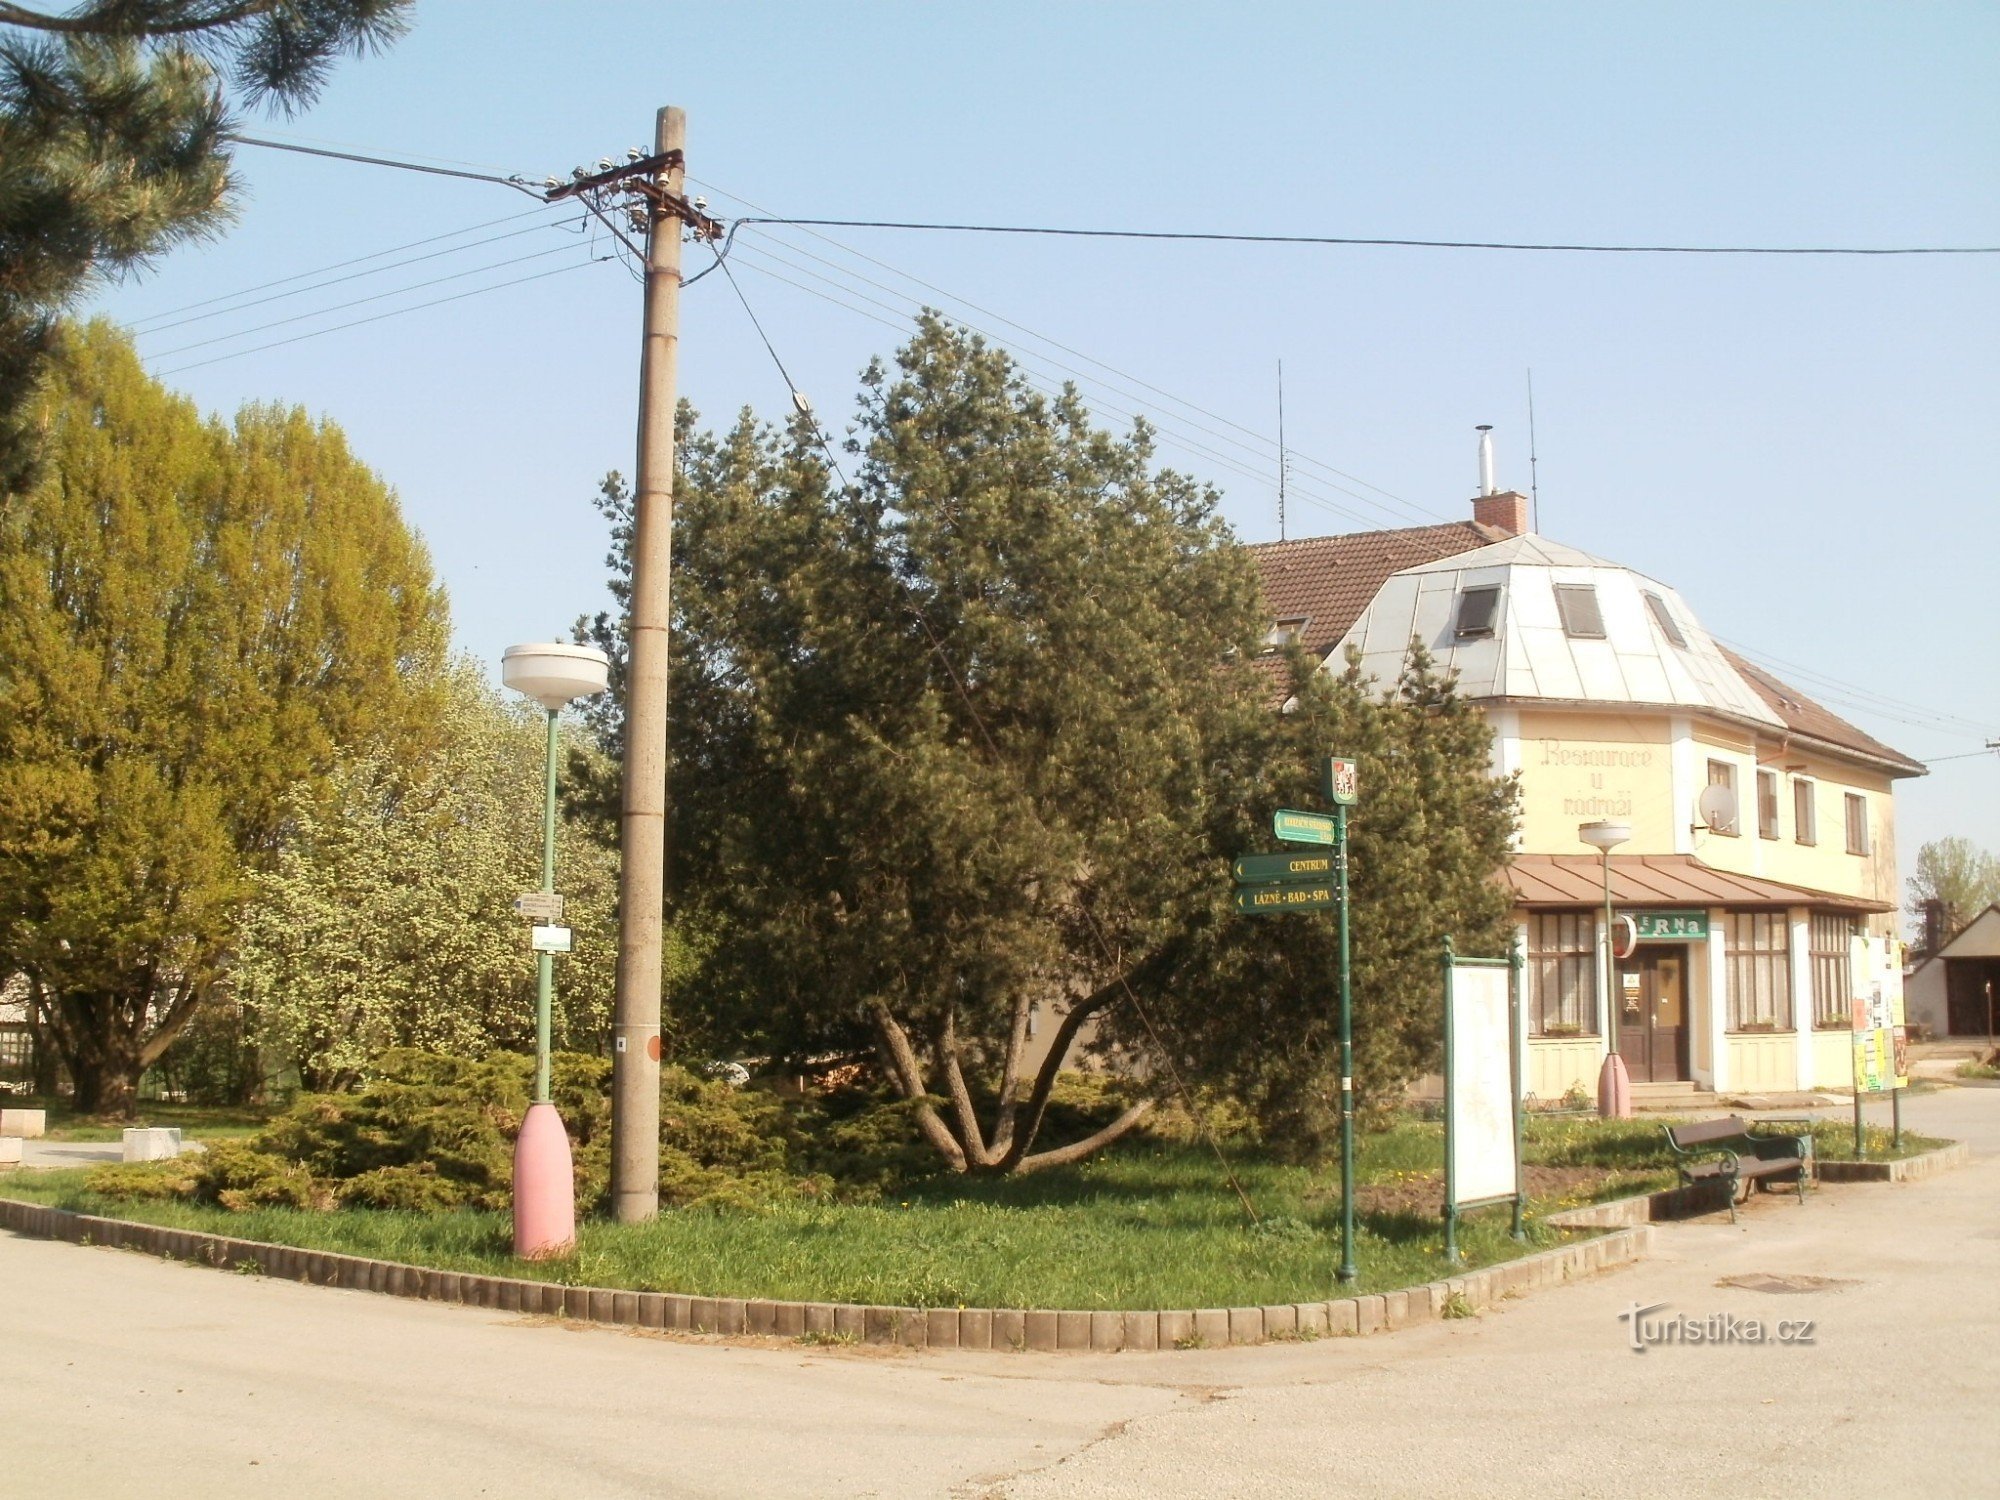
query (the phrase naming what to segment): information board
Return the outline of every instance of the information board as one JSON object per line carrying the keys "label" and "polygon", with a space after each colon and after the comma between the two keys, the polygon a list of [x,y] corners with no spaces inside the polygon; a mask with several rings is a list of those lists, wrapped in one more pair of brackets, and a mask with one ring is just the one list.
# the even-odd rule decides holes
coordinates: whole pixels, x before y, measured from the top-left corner
{"label": "information board", "polygon": [[1853,1076],[1856,1093],[1875,1093],[1908,1086],[1907,1039],[1902,978],[1904,957],[1900,940],[1884,937],[1860,936],[1850,939],[1850,961],[1853,989]]}
{"label": "information board", "polygon": [[1446,1081],[1447,1178],[1454,1207],[1516,1196],[1517,1190],[1512,1052],[1510,1045],[1509,969],[1503,965],[1454,962],[1449,976],[1447,1025],[1451,1028],[1450,1065]]}

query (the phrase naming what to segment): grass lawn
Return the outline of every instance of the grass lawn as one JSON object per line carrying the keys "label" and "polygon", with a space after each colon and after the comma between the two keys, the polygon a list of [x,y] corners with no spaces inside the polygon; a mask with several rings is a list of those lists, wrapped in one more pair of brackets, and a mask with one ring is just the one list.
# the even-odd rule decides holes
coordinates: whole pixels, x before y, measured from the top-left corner
{"label": "grass lawn", "polygon": [[[1010,1180],[935,1178],[866,1206],[793,1200],[750,1211],[670,1211],[648,1226],[586,1221],[576,1255],[557,1263],[527,1264],[511,1258],[509,1220],[498,1214],[258,1209],[236,1213],[177,1202],[109,1200],[87,1189],[87,1172],[14,1174],[0,1191],[83,1211],[456,1270],[705,1295],[904,1305],[1136,1309],[1285,1303],[1416,1284],[1446,1275],[1438,1210],[1443,1137],[1436,1124],[1405,1120],[1360,1138],[1356,1286],[1338,1285],[1338,1168],[1289,1166],[1234,1149],[1229,1157],[1259,1218],[1251,1222],[1212,1153],[1199,1146],[1142,1141],[1073,1167]],[[1566,1239],[1540,1217],[1554,1209],[1671,1184],[1657,1123],[1572,1120],[1529,1122],[1530,1201],[1529,1243],[1512,1241],[1506,1207],[1479,1209],[1461,1221],[1459,1241],[1469,1267],[1488,1265]]]}

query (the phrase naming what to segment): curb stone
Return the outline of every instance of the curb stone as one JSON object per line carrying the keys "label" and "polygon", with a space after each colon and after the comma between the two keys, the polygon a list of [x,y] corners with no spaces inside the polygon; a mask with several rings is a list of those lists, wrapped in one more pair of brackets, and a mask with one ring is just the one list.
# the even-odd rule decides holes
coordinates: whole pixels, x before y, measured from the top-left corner
{"label": "curb stone", "polygon": [[[925,1309],[719,1298],[589,1287],[434,1269],[100,1217],[0,1197],[0,1229],[43,1238],[120,1248],[227,1269],[256,1269],[266,1277],[511,1313],[664,1331],[791,1338],[817,1336],[920,1349],[1114,1351],[1253,1344],[1279,1339],[1349,1336],[1396,1329],[1440,1318],[1456,1292],[1475,1310],[1519,1292],[1635,1261],[1651,1252],[1654,1232],[1646,1197],[1550,1217],[1550,1223],[1609,1230],[1597,1238],[1540,1252],[1459,1278],[1325,1302],[1198,1310]],[[1876,1169],[1882,1180],[1908,1180],[1963,1163],[1971,1155],[1961,1142],[1940,1151],[1891,1163],[1828,1164]],[[1596,1216],[1606,1210],[1627,1216],[1621,1224]]]}

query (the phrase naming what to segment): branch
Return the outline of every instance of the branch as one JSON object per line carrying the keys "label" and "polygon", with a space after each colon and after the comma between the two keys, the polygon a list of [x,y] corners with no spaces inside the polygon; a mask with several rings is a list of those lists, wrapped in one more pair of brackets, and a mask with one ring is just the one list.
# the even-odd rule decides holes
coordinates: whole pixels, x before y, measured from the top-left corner
{"label": "branch", "polygon": [[1132,1130],[1154,1108],[1154,1100],[1143,1100],[1131,1106],[1116,1119],[1090,1136],[1068,1145],[1028,1156],[1020,1160],[1014,1169],[1019,1175],[1080,1160],[1114,1142]]}
{"label": "branch", "polygon": [[1034,1002],[1024,989],[1016,998],[1013,1019],[1004,1065],[993,1144],[995,1151],[1003,1154],[1011,1147],[1018,1110],[1019,1065],[1027,1043],[1027,1029]]}
{"label": "branch", "polygon": [[165,1052],[186,1028],[209,992],[209,987],[184,979],[180,991],[151,1035],[140,1045],[138,1055],[141,1068],[149,1066]]}
{"label": "branch", "polygon": [[959,1062],[955,1028],[955,1008],[948,1005],[934,1045],[960,1127],[958,1134],[970,1166],[984,1168],[993,1165],[995,1155],[987,1147],[974,1105]]}
{"label": "branch", "polygon": [[275,9],[280,0],[249,0],[209,15],[177,21],[116,21],[87,10],[78,15],[56,16],[29,10],[13,3],[0,3],[0,24],[10,24],[41,31],[73,35],[128,37],[179,35],[231,27]]}
{"label": "branch", "polygon": [[1058,1028],[1039,1070],[1026,1108],[1024,1125],[1010,1141],[997,1166],[1003,1173],[1017,1167],[1040,1129],[1054,1081],[1077,1034],[1088,1019],[1104,1008],[1124,991],[1126,980],[1121,974],[1069,1009]]}
{"label": "branch", "polygon": [[954,1170],[962,1174],[967,1168],[965,1152],[935,1108],[929,1103],[920,1064],[905,1032],[883,1003],[876,1001],[870,1005],[885,1065],[906,1098],[914,1102],[916,1118],[920,1132],[947,1160]]}

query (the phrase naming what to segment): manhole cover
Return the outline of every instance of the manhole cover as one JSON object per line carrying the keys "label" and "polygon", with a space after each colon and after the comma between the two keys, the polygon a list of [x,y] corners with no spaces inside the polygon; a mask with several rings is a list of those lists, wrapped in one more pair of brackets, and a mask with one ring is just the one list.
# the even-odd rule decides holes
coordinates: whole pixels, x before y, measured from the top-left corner
{"label": "manhole cover", "polygon": [[1803,1274],[1749,1273],[1721,1278],[1716,1282],[1717,1286],[1780,1294],[1808,1293],[1840,1289],[1857,1283],[1855,1280]]}

